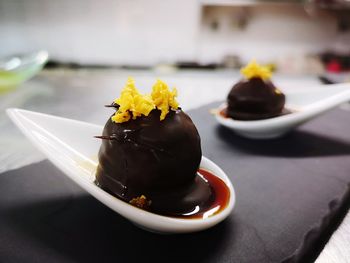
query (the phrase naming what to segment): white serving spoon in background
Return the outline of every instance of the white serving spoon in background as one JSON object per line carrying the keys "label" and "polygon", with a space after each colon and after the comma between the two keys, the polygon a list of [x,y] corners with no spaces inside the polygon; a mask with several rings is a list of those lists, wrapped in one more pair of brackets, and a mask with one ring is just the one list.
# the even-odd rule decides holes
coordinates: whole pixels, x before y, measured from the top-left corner
{"label": "white serving spoon in background", "polygon": [[229,215],[233,208],[235,203],[235,191],[229,179],[226,175],[215,163],[202,156],[200,167],[211,172],[222,180],[227,186],[230,192],[230,198],[226,207],[218,213],[206,218],[198,219],[185,219],[163,216],[148,212],[133,206],[111,195],[94,184],[97,161],[92,157],[97,155],[101,142],[93,136],[102,134],[102,126],[92,124],[35,112],[18,109],[7,109],[7,113],[11,119],[31,142],[56,166],[67,176],[101,202],[122,216],[126,218],[142,228],[151,231],[161,233],[186,233],[200,231],[211,227],[217,224],[223,220]]}
{"label": "white serving spoon in background", "polygon": [[350,83],[342,83],[344,84],[321,85],[318,87],[310,88],[309,90],[290,93],[286,93],[286,108],[292,111],[292,113],[272,118],[262,120],[244,121],[236,120],[222,116],[219,112],[226,107],[226,103],[221,105],[215,115],[218,122],[224,126],[229,128],[243,137],[254,139],[265,139],[276,138],[281,136],[300,125],[345,102],[350,101]]}

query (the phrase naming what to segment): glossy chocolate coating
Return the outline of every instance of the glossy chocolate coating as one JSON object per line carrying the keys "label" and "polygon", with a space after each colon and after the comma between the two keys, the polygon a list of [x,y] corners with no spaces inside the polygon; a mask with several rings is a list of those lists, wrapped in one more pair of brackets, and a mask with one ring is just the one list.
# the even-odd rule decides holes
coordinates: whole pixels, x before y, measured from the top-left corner
{"label": "glossy chocolate coating", "polygon": [[254,120],[270,118],[281,114],[283,110],[285,102],[285,95],[278,90],[270,80],[265,81],[260,78],[254,78],[247,80],[243,80],[234,85],[229,94],[227,100],[228,104],[227,111],[227,115],[233,119],[242,120]]}
{"label": "glossy chocolate coating", "polygon": [[114,123],[109,119],[104,127],[102,145],[99,152],[99,165],[97,169],[96,182],[99,186],[123,200],[128,202],[133,198],[145,195],[151,202],[150,210],[156,213],[176,216],[192,212],[195,208],[209,202],[212,198],[212,190],[208,183],[196,174],[202,157],[199,134],[191,119],[179,108],[177,111],[170,111],[164,120],[160,121],[160,110],[153,110],[147,117],[143,116],[123,123]]}

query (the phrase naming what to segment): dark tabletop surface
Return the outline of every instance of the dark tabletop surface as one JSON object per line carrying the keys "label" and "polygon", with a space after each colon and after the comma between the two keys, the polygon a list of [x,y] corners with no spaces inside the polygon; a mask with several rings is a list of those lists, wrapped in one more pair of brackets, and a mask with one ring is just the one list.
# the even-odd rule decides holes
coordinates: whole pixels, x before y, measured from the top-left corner
{"label": "dark tabletop surface", "polygon": [[348,112],[336,109],[318,118],[280,139],[264,141],[256,141],[240,138],[227,129],[217,125],[209,111],[216,103],[189,112],[197,126],[201,135],[204,155],[216,162],[228,174],[235,188],[237,196],[237,205],[231,215],[222,223],[208,230],[198,233],[182,235],[160,235],[147,232],[136,227],[91,197],[73,183],[47,161],[42,162],[1,174],[0,181],[0,262],[202,262],[307,262],[313,260],[349,207],[350,159],[350,116]]}

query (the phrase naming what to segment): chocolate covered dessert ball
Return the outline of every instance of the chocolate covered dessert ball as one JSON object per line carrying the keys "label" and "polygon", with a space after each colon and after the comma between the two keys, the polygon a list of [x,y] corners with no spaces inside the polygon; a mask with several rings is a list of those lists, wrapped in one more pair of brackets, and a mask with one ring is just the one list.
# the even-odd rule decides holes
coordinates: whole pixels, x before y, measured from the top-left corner
{"label": "chocolate covered dessert ball", "polygon": [[179,107],[175,99],[176,90],[170,91],[164,82],[159,81],[155,84],[151,95],[141,95],[134,86],[133,80],[129,79],[119,99],[115,101],[113,105],[116,109],[116,113],[109,118],[104,128],[102,136],[102,143],[99,153],[99,163],[96,175],[96,183],[105,190],[125,201],[144,209],[160,214],[177,216],[193,212],[197,206],[209,203],[212,198],[212,190],[208,183],[197,174],[202,155],[199,134],[191,119]]}
{"label": "chocolate covered dessert ball", "polygon": [[239,120],[257,120],[275,117],[281,114],[284,108],[285,102],[285,95],[270,81],[271,73],[266,67],[259,66],[256,62],[252,62],[240,71],[246,77],[233,86],[227,98],[227,104],[228,104],[226,112],[227,116]]}

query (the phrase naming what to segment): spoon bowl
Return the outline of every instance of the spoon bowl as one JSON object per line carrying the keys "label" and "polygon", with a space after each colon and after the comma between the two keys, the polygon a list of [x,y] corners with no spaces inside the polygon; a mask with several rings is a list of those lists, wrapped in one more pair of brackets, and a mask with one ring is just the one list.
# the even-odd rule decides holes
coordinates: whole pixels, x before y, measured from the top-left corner
{"label": "spoon bowl", "polygon": [[95,171],[98,164],[96,158],[101,142],[93,137],[96,135],[101,134],[104,127],[88,123],[54,116],[20,109],[7,109],[7,113],[11,119],[31,142],[58,168],[67,176],[98,200],[122,216],[126,218],[141,228],[154,232],[161,233],[186,233],[200,231],[211,227],[217,224],[223,220],[229,215],[233,208],[235,203],[235,191],[227,175],[215,163],[202,156],[200,167],[211,172],[222,180],[227,186],[230,192],[230,198],[227,206],[218,213],[206,218],[194,219],[186,219],[164,216],[148,212],[133,206],[113,196],[97,186],[94,182],[95,180]]}
{"label": "spoon bowl", "polygon": [[291,130],[304,123],[312,119],[341,104],[350,100],[350,85],[348,82],[343,84],[323,85],[322,86],[313,88],[306,91],[302,91],[290,93],[286,93],[286,104],[285,108],[291,111],[291,113],[272,118],[261,120],[247,121],[235,120],[231,118],[222,116],[220,112],[227,107],[226,103],[219,106],[218,113],[215,114],[216,120],[222,125],[232,130],[240,136],[253,139],[267,139],[276,138],[282,136]]}

